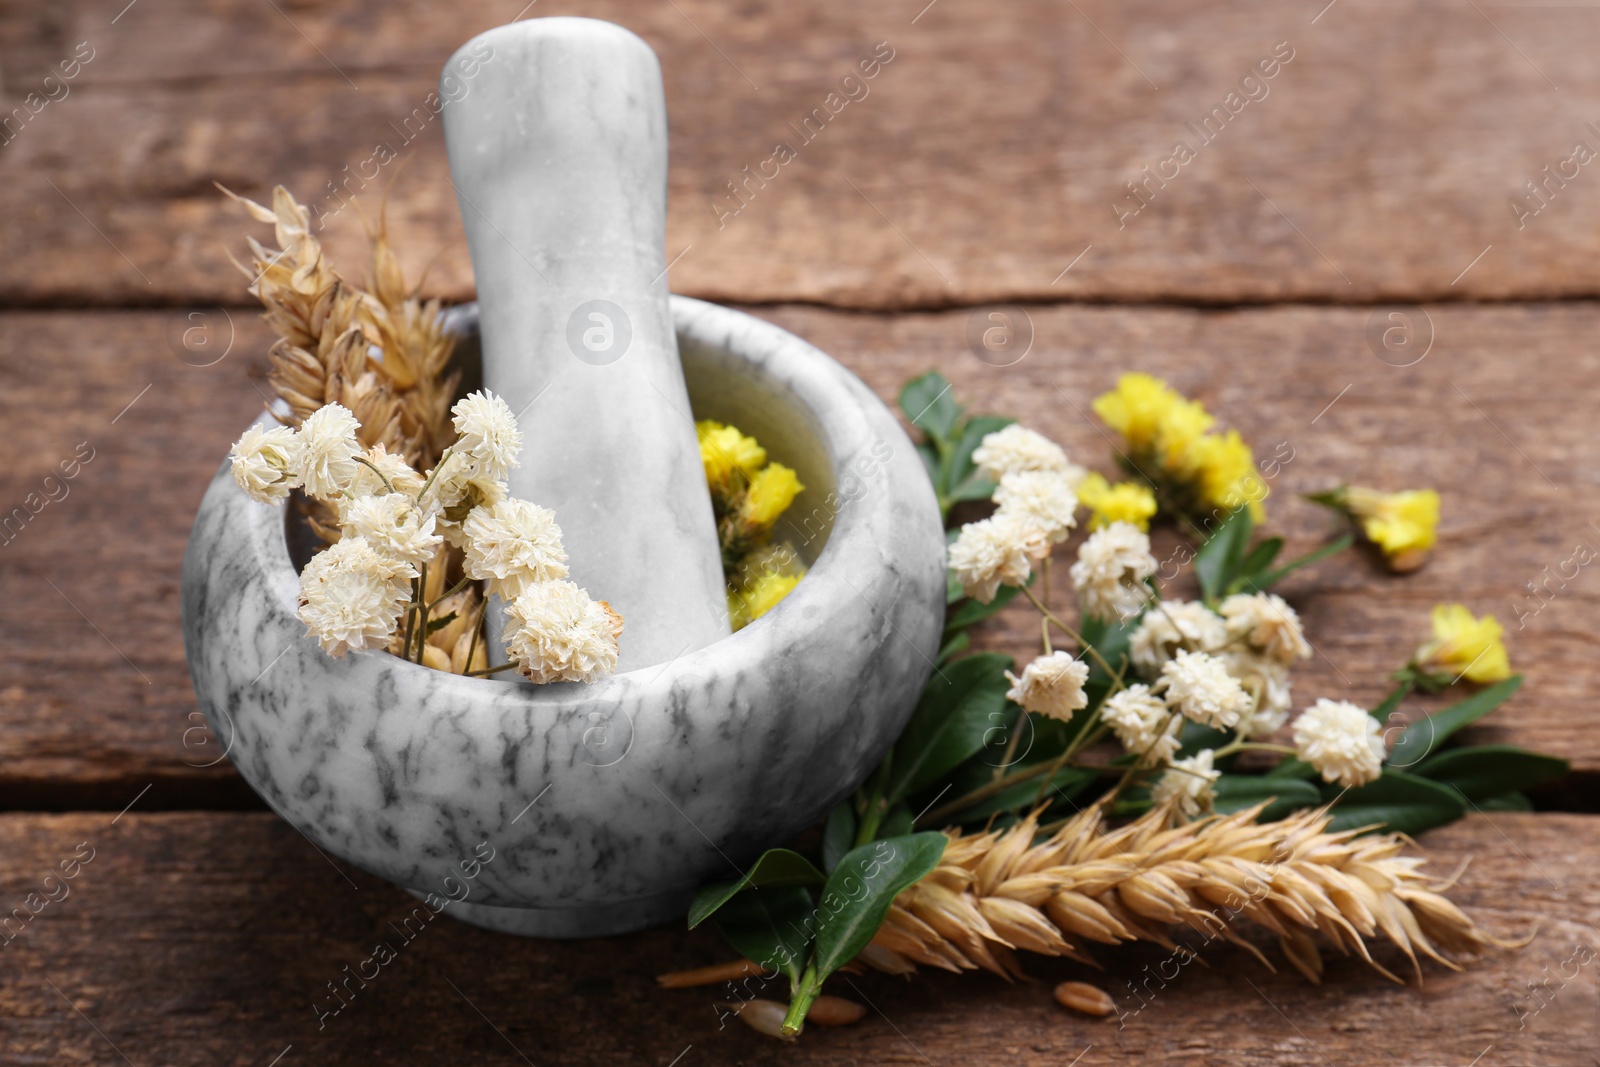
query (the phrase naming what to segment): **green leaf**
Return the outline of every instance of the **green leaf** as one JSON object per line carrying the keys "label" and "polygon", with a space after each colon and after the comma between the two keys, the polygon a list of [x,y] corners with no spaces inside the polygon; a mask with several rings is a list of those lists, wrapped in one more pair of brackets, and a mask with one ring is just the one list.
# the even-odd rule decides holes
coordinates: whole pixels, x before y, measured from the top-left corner
{"label": "green leaf", "polygon": [[1324,799],[1338,798],[1328,830],[1333,831],[1372,826],[1412,834],[1455,821],[1466,814],[1466,804],[1459,793],[1436,782],[1386,768],[1377,781],[1346,791],[1340,797],[1338,786],[1323,787]]}
{"label": "green leaf", "polygon": [[1314,807],[1322,802],[1321,793],[1314,784],[1297,778],[1224,774],[1216,782],[1215,810],[1221,813],[1230,813],[1273,799],[1258,817],[1258,822],[1276,821],[1301,808]]}
{"label": "green leaf", "polygon": [[1480,691],[1455,704],[1407,726],[1391,748],[1388,759],[1389,766],[1412,768],[1417,766],[1458,730],[1486,716],[1516,692],[1522,681],[1522,675],[1513,676]]}
{"label": "green leaf", "polygon": [[955,660],[934,674],[926,686],[917,707],[892,753],[893,776],[884,796],[891,804],[934,782],[981,749],[990,730],[1007,726],[1015,717],[1004,694],[1011,687],[1003,672],[1013,665],[1010,657],[984,652]]}
{"label": "green leaf", "polygon": [[1388,694],[1380,705],[1371,712],[1372,716],[1381,724],[1385,724],[1400,704],[1411,691],[1411,685],[1407,682],[1403,682]]}
{"label": "green leaf", "polygon": [[1018,813],[1033,808],[1036,798],[1041,804],[1074,799],[1100,777],[1095,771],[1071,767],[1064,767],[1050,778],[1050,784],[1040,797],[1040,786],[1043,776],[1015,784],[995,795],[979,802],[951,817],[949,822],[963,824],[985,819],[996,814]]}
{"label": "green leaf", "polygon": [[907,382],[902,388],[899,397],[899,405],[907,420],[925,432],[937,442],[948,442],[963,411],[954,398],[951,383],[935,370]]}
{"label": "green leaf", "polygon": [[1283,760],[1266,773],[1263,777],[1271,779],[1285,778],[1298,779],[1309,779],[1317,775],[1316,769],[1312,764],[1294,757],[1290,757]]}
{"label": "green leaf", "polygon": [[988,499],[994,491],[994,483],[973,465],[972,455],[981,444],[984,437],[1014,423],[1012,417],[986,416],[972,416],[960,426],[960,432],[949,454],[945,470],[945,480],[941,490],[951,501],[962,501]]}
{"label": "green leaf", "polygon": [[1478,810],[1485,812],[1505,811],[1510,812],[1529,812],[1534,810],[1533,805],[1529,798],[1520,792],[1514,791],[1486,798],[1478,803]]}
{"label": "green leaf", "polygon": [[456,619],[457,613],[453,611],[445,615],[435,619],[430,619],[427,625],[426,633],[430,635],[443,628]]}
{"label": "green leaf", "polygon": [[892,807],[885,815],[878,828],[875,838],[881,839],[901,836],[912,833],[914,817],[908,805],[901,803]]}
{"label": "green leaf", "polygon": [[971,643],[970,635],[963,630],[956,633],[948,638],[941,647],[936,657],[936,666],[941,668],[957,655],[967,649]]}
{"label": "green leaf", "polygon": [[916,449],[932,484],[937,492],[941,479],[940,474],[941,462],[938,450],[932,443],[923,442],[916,445]]}
{"label": "green leaf", "polygon": [[802,887],[770,887],[747,890],[738,894],[717,913],[715,925],[734,949],[747,959],[787,976],[792,983],[798,983],[810,954],[815,916],[815,906],[809,891]]}
{"label": "green leaf", "polygon": [[734,881],[705,885],[698,890],[689,910],[689,928],[693,929],[746,887],[789,887],[822,884],[825,876],[802,855],[791,850],[779,848],[766,851],[742,877]]}
{"label": "green leaf", "polygon": [[1284,545],[1284,539],[1277,535],[1263,540],[1256,545],[1244,556],[1239,565],[1238,575],[1233,584],[1242,585],[1245,580],[1253,577],[1270,566]]}
{"label": "green leaf", "polygon": [[[991,617],[1005,607],[1020,594],[1020,587],[1006,585],[999,588],[993,600],[988,605],[969,597],[951,612],[945,625],[945,636],[949,636],[953,630],[964,629]],[[1030,573],[1028,584],[1032,584],[1034,575]]]}
{"label": "green leaf", "polygon": [[1181,725],[1179,735],[1179,755],[1186,758],[1198,754],[1201,750],[1222,748],[1233,736],[1229,731],[1221,730],[1185,719]]}
{"label": "green leaf", "polygon": [[1555,757],[1537,754],[1509,745],[1490,745],[1451,749],[1433,756],[1416,767],[1413,773],[1459,789],[1470,801],[1477,802],[1502,794],[1533,787],[1565,776],[1571,770],[1567,761]]}
{"label": "green leaf", "polygon": [[1240,508],[1229,515],[1220,526],[1196,552],[1194,563],[1204,599],[1209,602],[1215,601],[1234,579],[1252,530],[1252,521],[1248,508]]}
{"label": "green leaf", "polygon": [[839,861],[852,847],[857,829],[857,821],[851,802],[847,799],[835,807],[829,815],[824,826],[821,852],[824,868],[830,872],[835,869]]}
{"label": "green leaf", "polygon": [[879,840],[855,849],[843,858],[824,886],[817,912],[814,956],[812,966],[817,984],[854,957],[869,943],[886,917],[894,896],[935,869],[949,839],[940,832],[926,832]]}
{"label": "green leaf", "polygon": [[1264,592],[1293,572],[1337,553],[1351,546],[1354,542],[1353,536],[1347,534],[1277,569],[1252,579],[1250,584],[1256,591]]}

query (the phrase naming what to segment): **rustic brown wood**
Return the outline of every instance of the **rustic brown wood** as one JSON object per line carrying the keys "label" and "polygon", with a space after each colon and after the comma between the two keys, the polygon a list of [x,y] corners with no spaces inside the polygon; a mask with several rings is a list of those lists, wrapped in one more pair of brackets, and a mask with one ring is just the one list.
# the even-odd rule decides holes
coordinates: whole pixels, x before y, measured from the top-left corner
{"label": "rustic brown wood", "polygon": [[[1338,528],[1325,512],[1295,497],[1346,478],[1385,489],[1432,485],[1444,495],[1441,547],[1427,568],[1406,578],[1391,578],[1372,558],[1354,553],[1284,584],[1320,654],[1296,671],[1298,700],[1331,695],[1372,703],[1427,629],[1427,609],[1440,600],[1460,600],[1507,623],[1512,662],[1530,678],[1522,694],[1469,737],[1561,754],[1586,775],[1600,774],[1600,736],[1593,727],[1600,604],[1591,567],[1533,597],[1523,583],[1546,583],[1579,543],[1600,548],[1600,505],[1592,418],[1572,392],[1597,372],[1592,344],[1600,309],[1577,305],[1430,308],[1435,349],[1403,371],[1377,360],[1363,340],[1371,315],[1367,310],[1287,308],[1229,312],[1071,307],[1031,309],[1032,350],[1013,367],[991,367],[968,349],[969,322],[987,325],[987,310],[884,316],[784,307],[759,312],[839,357],[887,399],[912,375],[939,366],[973,409],[1011,413],[1061,441],[1078,460],[1110,472],[1111,450],[1087,406],[1124,369],[1152,370],[1203,401],[1268,456],[1284,441],[1293,451],[1268,500],[1269,520],[1298,555]],[[229,445],[263,402],[264,331],[249,310],[5,314],[0,321],[0,389],[12,462],[0,471],[0,501],[6,512],[47,489],[44,479],[86,441],[95,456],[0,552],[0,647],[0,801],[28,807],[120,806],[122,797],[154,781],[156,806],[237,805],[250,799],[225,762],[206,769],[216,752],[197,722],[179,637],[178,566],[193,511]],[[1025,610],[1012,608],[979,633],[982,643],[1025,656],[1035,636]],[[1563,802],[1593,807],[1593,777]],[[1418,698],[1416,709],[1437,707],[1441,698]]]}
{"label": "rustic brown wood", "polygon": [[[1010,299],[1221,302],[1583,297],[1600,290],[1597,182],[1574,149],[1600,150],[1587,101],[1600,89],[1600,19],[1578,5],[1304,4],[1052,3],[755,4],[543,1],[528,14],[580,13],[619,20],[644,36],[663,57],[672,127],[669,245],[675,289],[720,300],[821,302],[857,307],[947,306]],[[211,189],[214,179],[258,196],[279,180],[330,213],[343,202],[332,189],[377,191],[396,177],[391,214],[413,269],[439,254],[429,285],[459,298],[471,284],[430,92],[449,52],[476,32],[515,17],[521,0],[210,5],[142,0],[111,23],[106,4],[66,0],[0,11],[5,109],[21,107],[0,149],[0,301],[19,306],[228,301],[239,291],[221,250],[240,247],[241,217]],[[332,248],[348,263],[361,242],[352,210],[334,218]],[[1228,96],[1273,51],[1293,59],[1244,95]],[[895,58],[869,81],[842,83],[883,41]],[[58,75],[83,42],[93,57],[66,83]],[[1221,133],[1193,132],[1216,108],[1224,109]],[[1180,138],[1197,153],[1187,164],[1168,163]],[[792,161],[769,163],[779,142],[795,150]]]}
{"label": "rustic brown wood", "polygon": [[[418,903],[393,886],[328,861],[272,814],[141,813],[138,807],[113,821],[113,813],[0,816],[0,902],[7,911],[33,906],[38,917],[10,922],[0,1040],[7,1062],[122,1064],[593,1064],[954,1064],[1083,1065],[1187,1061],[1255,1067],[1289,1064],[1591,1065],[1600,1046],[1599,901],[1588,860],[1600,846],[1600,817],[1555,815],[1474,817],[1422,841],[1440,872],[1474,857],[1454,897],[1492,930],[1510,937],[1541,930],[1530,947],[1484,956],[1460,975],[1429,965],[1422,986],[1396,987],[1354,959],[1330,958],[1325,985],[1314,988],[1287,967],[1274,976],[1241,950],[1204,948],[1201,967],[1172,968],[1159,950],[1102,950],[1103,974],[1070,962],[1028,958],[1033,981],[1008,985],[988,975],[859,976],[836,982],[836,994],[871,1006],[865,1020],[844,1029],[812,1028],[792,1047],[782,1049],[733,1020],[720,1030],[717,1003],[732,997],[728,989],[659,990],[654,974],[726,958],[730,952],[713,932],[669,929],[617,939],[570,943],[524,940],[478,931],[443,916],[401,930]],[[1050,998],[1053,984],[1066,978],[1095,982],[1114,996],[1122,1016],[1093,1021],[1067,1013]],[[380,968],[369,962],[382,941],[396,956]],[[46,879],[66,860],[77,877]],[[1396,953],[1379,951],[1382,962],[1401,968]]]}

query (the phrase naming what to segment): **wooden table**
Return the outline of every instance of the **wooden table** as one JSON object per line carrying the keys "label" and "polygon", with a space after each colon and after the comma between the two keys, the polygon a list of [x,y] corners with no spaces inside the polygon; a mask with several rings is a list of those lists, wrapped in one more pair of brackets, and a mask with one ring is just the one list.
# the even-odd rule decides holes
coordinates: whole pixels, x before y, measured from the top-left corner
{"label": "wooden table", "polygon": [[[1079,965],[1036,960],[1037,981],[1009,986],[986,976],[852,979],[869,1018],[782,1050],[738,1025],[719,1029],[714,990],[658,992],[653,974],[726,958],[714,935],[673,929],[590,943],[512,941],[449,922],[434,923],[333,1016],[331,991],[411,907],[404,893],[324,856],[256,801],[199,724],[178,633],[179,558],[203,486],[263,397],[266,335],[224,254],[252,230],[210,183],[260,197],[281,180],[327,215],[329,255],[358,275],[363,238],[344,196],[359,189],[370,211],[389,188],[389,221],[413,276],[431,262],[427,291],[465,299],[472,286],[430,91],[446,54],[477,31],[516,17],[522,0],[183,3],[172,0],[0,4],[0,68],[10,123],[0,135],[1,507],[37,510],[0,544],[0,909],[20,908],[63,860],[93,851],[67,895],[9,934],[0,963],[0,1062],[53,1064],[862,1063],[1594,1064],[1600,1056],[1600,818],[1596,576],[1563,563],[1600,543],[1600,478],[1595,429],[1600,273],[1600,114],[1600,10],[1543,4],[1033,2],[574,4],[543,0],[520,13],[612,17],[642,34],[662,55],[673,129],[668,250],[674,290],[746,306],[833,353],[888,399],[906,376],[937,366],[975,408],[1018,415],[1104,470],[1110,453],[1086,405],[1127,368],[1165,374],[1265,451],[1292,449],[1269,500],[1272,524],[1302,549],[1327,534],[1329,519],[1295,495],[1345,479],[1392,488],[1433,485],[1445,498],[1439,552],[1425,571],[1397,581],[1361,555],[1287,583],[1320,654],[1297,676],[1298,693],[1373,701],[1446,598],[1501,617],[1527,686],[1473,737],[1565,755],[1575,772],[1529,815],[1477,814],[1420,842],[1442,870],[1474,856],[1457,896],[1496,933],[1541,932],[1531,946],[1398,990],[1354,962],[1336,961],[1321,989],[1228,952],[1186,973],[1126,1025],[1068,1017],[1049,1000],[1050,981],[1088,975]],[[1001,308],[1032,342],[1020,363],[981,359],[967,339]],[[1118,995],[1155,958],[1134,950],[1104,954],[1104,987]],[[981,643],[1022,653],[1026,615],[1001,615]],[[844,81],[876,55],[875,78]],[[46,481],[76,456],[75,478]]]}

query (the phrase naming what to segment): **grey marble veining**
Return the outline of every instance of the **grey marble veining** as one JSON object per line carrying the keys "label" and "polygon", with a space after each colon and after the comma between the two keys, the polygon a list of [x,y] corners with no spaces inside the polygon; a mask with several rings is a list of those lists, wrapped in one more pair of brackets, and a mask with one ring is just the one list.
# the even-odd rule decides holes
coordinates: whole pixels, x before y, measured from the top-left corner
{"label": "grey marble veining", "polygon": [[552,509],[563,532],[573,580],[617,609],[625,620],[618,667],[625,670],[653,665],[709,644],[729,633],[718,544],[668,305],[665,256],[667,125],[660,65],[647,43],[618,25],[589,18],[533,18],[490,30],[467,43],[447,67],[486,53],[472,91],[443,112],[446,144],[479,292],[485,383],[522,415],[523,463],[509,479],[512,494]]}
{"label": "grey marble veining", "polygon": [[[238,771],[274,808],[327,853],[417,892],[435,892],[482,841],[498,852],[472,883],[472,896],[446,913],[496,929],[545,936],[588,936],[634,930],[681,917],[697,884],[722,877],[813,823],[865,776],[899,734],[933,665],[944,606],[943,537],[936,502],[916,453],[889,411],[850,373],[801,339],[742,313],[675,296],[671,306],[695,413],[734,422],[757,435],[807,483],[783,530],[812,565],[806,579],[769,615],[699,651],[590,686],[510,683],[445,675],[373,651],[335,660],[322,653],[294,616],[297,578],[285,535],[285,509],[248,500],[223,466],[203,499],[184,561],[182,600],[186,655],[200,706]],[[475,328],[470,306],[452,317],[461,330]]]}

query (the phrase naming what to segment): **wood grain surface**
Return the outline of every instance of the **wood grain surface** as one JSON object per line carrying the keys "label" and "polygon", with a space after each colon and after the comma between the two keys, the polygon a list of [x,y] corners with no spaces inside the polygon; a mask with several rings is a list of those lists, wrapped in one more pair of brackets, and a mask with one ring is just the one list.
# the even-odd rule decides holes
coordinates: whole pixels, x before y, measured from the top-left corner
{"label": "wood grain surface", "polygon": [[[1188,5],[1022,0],[1002,6],[905,0],[885,4],[541,1],[527,15],[580,14],[616,20],[640,33],[662,56],[671,122],[669,256],[675,290],[725,301],[802,301],[870,308],[957,306],[986,301],[1326,302],[1591,296],[1600,290],[1600,181],[1586,161],[1597,151],[1600,13],[1585,4],[1380,3],[1364,0]],[[459,298],[472,288],[436,112],[473,87],[465,78],[430,103],[447,56],[475,33],[516,17],[523,0],[216,3],[140,0],[121,14],[100,0],[0,7],[0,54],[7,107],[22,106],[0,144],[0,300],[13,306],[222,302],[238,293],[222,249],[239,249],[240,216],[211,188],[214,180],[258,196],[281,180],[327,216],[332,248],[348,262],[360,243],[351,193],[373,208],[385,187],[413,269],[435,259],[431,287]]]}
{"label": "wood grain surface", "polygon": [[[1269,525],[1289,536],[1288,553],[1309,550],[1339,528],[1328,514],[1295,496],[1345,479],[1389,489],[1433,485],[1444,495],[1440,547],[1422,572],[1395,579],[1371,556],[1352,551],[1284,584],[1319,653],[1295,672],[1302,706],[1323,694],[1375,704],[1389,675],[1427,635],[1427,612],[1436,601],[1459,600],[1506,623],[1512,661],[1530,680],[1514,700],[1468,737],[1565,755],[1585,778],[1561,805],[1594,809],[1600,750],[1592,714],[1600,688],[1592,657],[1600,627],[1600,581],[1585,567],[1563,584],[1558,574],[1579,543],[1600,550],[1600,481],[1591,413],[1573,400],[1571,383],[1592,380],[1600,359],[1590,348],[1600,310],[1584,304],[1529,306],[1436,306],[1416,318],[1435,332],[1432,351],[1414,367],[1396,368],[1375,357],[1364,339],[1373,313],[1367,309],[1291,308],[1235,310],[1064,307],[1010,312],[1032,347],[1014,366],[993,367],[968,348],[969,322],[989,326],[991,309],[886,316],[794,307],[757,310],[839,358],[889,401],[906,378],[939,366],[972,409],[1013,414],[1058,440],[1081,462],[1111,472],[1112,452],[1088,405],[1125,368],[1161,373],[1242,432],[1261,455],[1290,454],[1268,500]],[[9,513],[86,443],[94,456],[0,551],[1,644],[14,652],[0,660],[0,796],[31,807],[120,806],[123,794],[155,782],[158,806],[233,806],[250,801],[244,790],[198,723],[179,635],[179,567],[191,516],[230,444],[264,402],[264,329],[248,310],[6,313],[0,321],[0,375],[14,460],[0,471],[0,499]],[[1027,656],[1034,636],[1027,611],[1014,608],[979,632],[982,644]],[[1416,711],[1440,706],[1442,698],[1418,698]]]}
{"label": "wood grain surface", "polygon": [[[1241,950],[1206,948],[1197,963],[1178,969],[1159,951],[1099,951],[1104,973],[1070,962],[1028,958],[1031,981],[1008,985],[988,975],[843,976],[829,990],[871,1007],[862,1022],[845,1029],[811,1028],[787,1049],[718,1014],[727,987],[659,991],[654,974],[730,958],[715,933],[672,928],[618,939],[563,943],[496,936],[440,917],[406,923],[419,903],[391,885],[327,861],[289,826],[270,814],[142,813],[137,805],[129,814],[0,815],[0,905],[39,912],[9,927],[0,1038],[7,1063],[179,1065],[598,1064],[700,1067],[716,1064],[1005,1064],[1095,1067],[1115,1063],[1467,1065],[1591,1065],[1600,1042],[1600,903],[1587,857],[1600,850],[1600,817],[1565,815],[1474,817],[1422,840],[1441,873],[1474,858],[1454,896],[1491,930],[1509,937],[1540,930],[1529,947],[1485,956],[1459,975],[1430,965],[1420,986],[1396,987],[1355,959],[1331,958],[1324,986],[1313,987],[1287,968],[1273,975]],[[1054,981],[1093,981],[1114,997],[1124,1018],[1093,1020],[1066,1013],[1049,996]],[[388,944],[395,958],[375,963],[378,944]],[[46,878],[65,861],[77,876]],[[1378,952],[1380,961],[1400,968],[1396,953]]]}
{"label": "wood grain surface", "polygon": [[[1600,109],[1600,8],[1584,4],[1324,0],[1169,5],[1152,0],[807,2],[423,0],[0,3],[0,523],[0,780],[0,1063],[135,1064],[905,1064],[1590,1065],[1600,1062],[1599,814],[1600,808],[1600,586],[1579,559],[1600,549],[1600,458],[1593,415],[1600,319]],[[1106,972],[1035,959],[1035,981],[1008,985],[988,976],[855,977],[832,991],[871,1006],[865,1021],[782,1048],[718,1014],[730,990],[658,991],[653,974],[727,959],[715,934],[674,929],[587,943],[520,941],[438,919],[408,938],[404,892],[321,855],[260,805],[199,722],[179,638],[179,565],[192,515],[228,446],[265,400],[265,335],[227,258],[254,232],[212,182],[263,198],[281,181],[314,207],[329,253],[348,276],[363,274],[362,224],[383,200],[403,262],[429,293],[465,300],[473,287],[440,133],[439,67],[461,42],[511,18],[555,13],[609,18],[637,31],[662,56],[671,126],[667,249],[673,290],[748,307],[832,353],[888,401],[907,377],[937,367],[975,410],[1016,415],[1105,472],[1112,452],[1088,405],[1124,369],[1163,374],[1268,455],[1292,456],[1271,481],[1269,524],[1298,554],[1338,531],[1331,517],[1296,496],[1345,479],[1386,489],[1433,486],[1444,496],[1440,548],[1424,571],[1394,579],[1371,554],[1348,553],[1284,584],[1318,652],[1295,673],[1297,704],[1323,695],[1375,702],[1443,599],[1500,616],[1524,690],[1467,739],[1513,743],[1571,758],[1573,778],[1537,795],[1541,813],[1476,815],[1421,840],[1440,873],[1475,857],[1454,896],[1499,935],[1541,931],[1532,944],[1400,991],[1353,960],[1332,960],[1323,988],[1211,949],[1121,1024],[1069,1016],[1049,998],[1055,980],[1096,981],[1129,1013],[1160,952],[1105,952]],[[1027,656],[1034,636],[1027,612],[1009,610],[975,633],[979,646]],[[383,940],[398,951],[366,985],[349,978]],[[1444,698],[1415,697],[1409,715],[1435,710]],[[474,90],[460,71],[443,96]]]}

